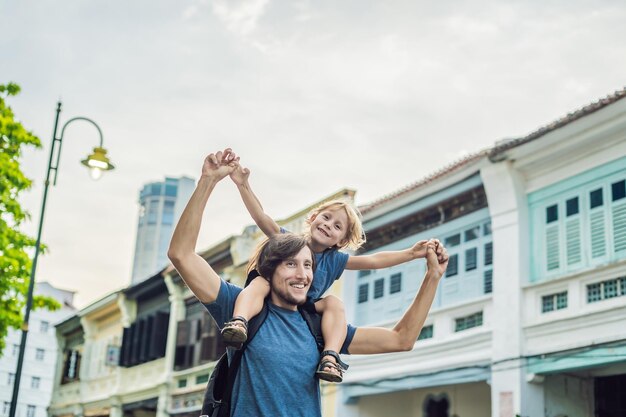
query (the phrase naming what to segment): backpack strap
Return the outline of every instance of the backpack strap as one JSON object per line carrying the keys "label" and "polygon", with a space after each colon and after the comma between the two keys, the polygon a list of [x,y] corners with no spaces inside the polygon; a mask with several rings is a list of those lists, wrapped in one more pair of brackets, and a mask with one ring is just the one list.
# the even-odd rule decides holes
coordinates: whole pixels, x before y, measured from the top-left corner
{"label": "backpack strap", "polygon": [[298,310],[306,322],[308,327],[316,342],[318,350],[321,352],[325,347],[324,343],[324,339],[322,334],[322,330],[321,321],[322,315],[317,312],[314,305],[315,300],[308,298],[304,304],[298,306]]}
{"label": "backpack strap", "polygon": [[217,417],[228,417],[230,413],[231,398],[235,380],[240,366],[243,355],[248,345],[252,340],[266,319],[268,315],[269,308],[266,300],[260,313],[249,321],[248,326],[248,338],[241,348],[233,354],[228,370],[225,388],[222,398],[222,406]]}

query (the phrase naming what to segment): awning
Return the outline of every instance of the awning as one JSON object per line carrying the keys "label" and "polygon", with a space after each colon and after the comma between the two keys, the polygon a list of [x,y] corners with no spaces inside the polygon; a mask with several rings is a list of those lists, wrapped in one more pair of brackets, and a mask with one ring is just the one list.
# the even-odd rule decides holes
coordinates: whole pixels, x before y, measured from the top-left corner
{"label": "awning", "polygon": [[381,379],[375,379],[351,383],[345,383],[341,386],[344,399],[346,403],[356,402],[359,397],[369,395],[386,393],[437,386],[459,384],[491,380],[491,368],[489,363],[484,363],[471,366],[467,366],[451,369],[421,374],[401,376],[397,376]]}
{"label": "awning", "polygon": [[563,351],[549,353],[533,356],[528,358],[527,367],[527,372],[537,374],[547,374],[595,367],[613,364],[621,362],[626,362],[626,341],[620,341],[607,344],[591,346]]}

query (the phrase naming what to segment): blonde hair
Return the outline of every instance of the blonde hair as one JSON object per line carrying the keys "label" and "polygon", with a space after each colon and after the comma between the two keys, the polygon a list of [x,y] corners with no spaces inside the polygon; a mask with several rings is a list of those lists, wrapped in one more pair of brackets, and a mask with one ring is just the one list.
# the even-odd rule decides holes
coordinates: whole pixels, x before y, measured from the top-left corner
{"label": "blonde hair", "polygon": [[[365,235],[361,221],[361,215],[357,209],[349,203],[339,200],[332,200],[321,204],[310,212],[307,217],[306,223],[310,226],[314,218],[324,211],[329,210],[333,211],[342,209],[346,212],[348,219],[348,224],[345,233],[344,239],[342,239],[343,245],[338,244],[334,246],[338,249],[345,248],[355,250],[359,249],[366,241]],[[306,233],[309,238],[310,236],[310,229]]]}

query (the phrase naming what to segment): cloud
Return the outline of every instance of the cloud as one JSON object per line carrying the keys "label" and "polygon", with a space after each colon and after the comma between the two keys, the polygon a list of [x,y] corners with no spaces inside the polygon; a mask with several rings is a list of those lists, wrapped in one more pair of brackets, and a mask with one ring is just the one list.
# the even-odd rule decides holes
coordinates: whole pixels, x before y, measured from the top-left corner
{"label": "cloud", "polygon": [[218,18],[223,21],[229,30],[242,36],[246,36],[250,34],[256,29],[258,20],[262,17],[270,0],[215,0],[213,3],[213,11]]}

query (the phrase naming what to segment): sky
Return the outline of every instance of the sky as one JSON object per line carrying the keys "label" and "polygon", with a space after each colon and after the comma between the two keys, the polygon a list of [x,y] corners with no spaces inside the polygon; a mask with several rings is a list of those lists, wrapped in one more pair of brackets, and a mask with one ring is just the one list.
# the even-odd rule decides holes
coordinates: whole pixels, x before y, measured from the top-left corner
{"label": "sky", "polygon": [[[365,204],[408,185],[463,156],[506,138],[523,136],[564,115],[626,86],[626,3],[617,0],[467,1],[415,1],[135,0],[0,0],[0,83],[17,82],[23,91],[8,101],[20,121],[42,139],[43,149],[25,151],[21,165],[35,185],[19,199],[33,217],[21,228],[32,236],[36,233],[57,101],[62,100],[61,124],[78,115],[94,120],[104,132],[104,146],[116,168],[94,183],[80,162],[98,143],[97,129],[85,122],[72,122],[65,132],[57,185],[50,189],[42,238],[50,251],[39,259],[37,279],[76,292],[75,303],[80,308],[130,283],[138,210],[138,192],[144,183],[182,174],[197,178],[206,154],[231,146],[251,172],[250,182],[268,214],[281,219],[343,188],[357,189],[356,204]],[[233,184],[227,179],[216,188],[207,208],[198,244],[199,251],[243,230],[251,221]]]}

